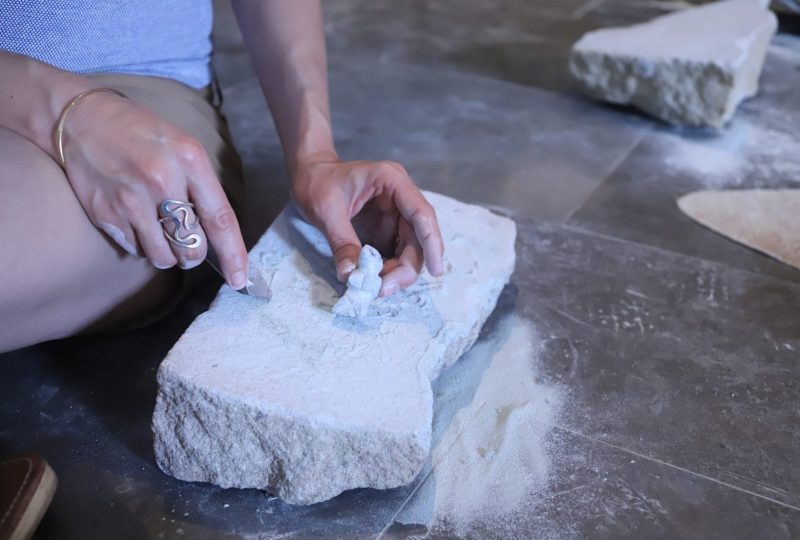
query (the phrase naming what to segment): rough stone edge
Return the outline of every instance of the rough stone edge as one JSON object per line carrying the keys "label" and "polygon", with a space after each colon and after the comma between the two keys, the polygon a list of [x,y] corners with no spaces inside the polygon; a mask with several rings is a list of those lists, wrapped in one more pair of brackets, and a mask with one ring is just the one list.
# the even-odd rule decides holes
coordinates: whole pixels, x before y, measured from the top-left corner
{"label": "rough stone edge", "polygon": [[[411,481],[417,473],[416,464],[426,459],[430,442],[416,434],[375,431],[367,435],[352,430],[346,431],[277,413],[263,413],[250,406],[222,401],[199,388],[169,374],[159,375],[159,389],[155,414],[153,418],[154,446],[158,466],[163,471],[181,480],[209,482],[224,487],[264,489],[293,504],[310,504],[330,499],[351,486],[385,488],[397,487]],[[363,465],[356,467],[331,466],[350,454]],[[235,464],[227,458],[236,444],[237,463],[248,463],[246,471],[232,468]],[[296,460],[299,447],[315,453],[300,461]],[[348,448],[356,448],[359,452],[342,452]],[[245,432],[241,429],[243,425],[250,428]]]}

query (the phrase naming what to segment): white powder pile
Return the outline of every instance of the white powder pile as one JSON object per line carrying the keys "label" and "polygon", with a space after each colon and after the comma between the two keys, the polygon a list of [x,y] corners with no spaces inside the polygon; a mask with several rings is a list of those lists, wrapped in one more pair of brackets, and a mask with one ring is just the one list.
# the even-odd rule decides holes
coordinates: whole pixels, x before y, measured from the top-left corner
{"label": "white powder pile", "polygon": [[709,188],[719,188],[753,184],[759,181],[766,181],[772,184],[788,185],[800,183],[800,142],[791,134],[779,129],[757,126],[745,119],[735,119],[726,130],[713,137],[697,138],[670,133],[660,135],[659,139],[664,149],[663,164],[671,171],[693,176]]}
{"label": "white powder pile", "polygon": [[[551,450],[548,434],[561,402],[558,389],[539,381],[536,367],[540,343],[538,336],[526,321],[511,317],[505,321],[492,339],[475,346],[461,362],[479,364],[475,360],[489,356],[490,360],[470,401],[455,414],[432,453],[433,471],[417,492],[413,502],[405,509],[397,521],[408,523],[426,523],[432,532],[447,531],[465,537],[510,533],[513,528],[513,516],[528,509],[535,495],[548,486]],[[470,377],[464,376],[461,382],[467,382]]]}
{"label": "white powder pile", "polygon": [[708,185],[719,186],[726,183],[735,185],[741,181],[741,172],[745,163],[745,151],[751,136],[752,126],[747,123],[734,120],[727,129],[715,136],[696,138],[674,133],[663,133],[659,138],[665,150],[664,164],[671,170],[690,174],[702,180]]}

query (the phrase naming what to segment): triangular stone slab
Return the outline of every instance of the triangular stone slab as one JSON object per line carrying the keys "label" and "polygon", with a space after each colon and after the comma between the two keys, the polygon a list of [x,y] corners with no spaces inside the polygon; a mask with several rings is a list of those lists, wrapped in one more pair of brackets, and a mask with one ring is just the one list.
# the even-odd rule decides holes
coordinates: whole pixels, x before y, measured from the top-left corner
{"label": "triangular stone slab", "polygon": [[689,8],[629,27],[601,29],[587,33],[572,48],[569,63],[570,71],[590,95],[617,104],[630,104],[669,123],[720,127],[730,119],[741,101],[756,94],[767,47],[777,28],[777,18],[767,9],[765,0],[723,0],[705,5]]}

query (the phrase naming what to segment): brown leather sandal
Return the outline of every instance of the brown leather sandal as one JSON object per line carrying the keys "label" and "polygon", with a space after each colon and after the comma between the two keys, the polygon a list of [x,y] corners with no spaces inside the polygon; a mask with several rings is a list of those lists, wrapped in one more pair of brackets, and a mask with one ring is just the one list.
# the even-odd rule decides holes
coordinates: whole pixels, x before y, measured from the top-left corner
{"label": "brown leather sandal", "polygon": [[28,454],[0,462],[0,540],[26,540],[32,536],[50,503],[57,486],[57,479],[55,473],[43,458],[34,454]]}

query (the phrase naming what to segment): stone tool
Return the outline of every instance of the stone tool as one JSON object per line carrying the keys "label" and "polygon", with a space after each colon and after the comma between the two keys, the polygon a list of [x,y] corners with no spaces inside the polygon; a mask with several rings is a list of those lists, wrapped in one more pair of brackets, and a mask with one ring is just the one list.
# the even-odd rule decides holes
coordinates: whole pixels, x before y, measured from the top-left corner
{"label": "stone tool", "polygon": [[[258,298],[263,299],[268,301],[271,297],[271,291],[268,285],[258,273],[251,273],[251,276],[244,288],[236,290],[241,294]],[[226,278],[220,267],[217,255],[209,245],[205,261],[225,280]]]}

